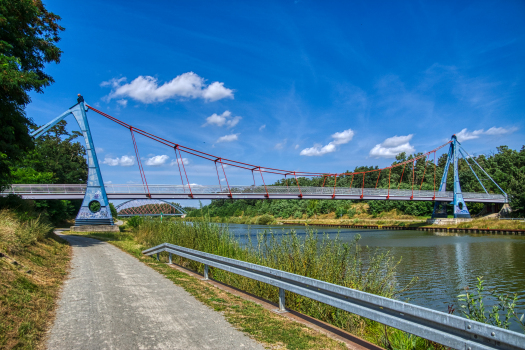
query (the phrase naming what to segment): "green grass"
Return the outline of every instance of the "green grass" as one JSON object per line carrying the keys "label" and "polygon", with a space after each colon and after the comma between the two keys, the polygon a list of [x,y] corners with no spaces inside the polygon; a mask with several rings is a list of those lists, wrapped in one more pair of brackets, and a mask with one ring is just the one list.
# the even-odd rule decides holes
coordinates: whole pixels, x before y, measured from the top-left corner
{"label": "green grass", "polygon": [[41,347],[43,338],[52,320],[60,287],[67,274],[67,269],[70,257],[70,248],[66,242],[51,233],[51,227],[37,219],[22,221],[12,212],[4,210],[0,212],[0,252],[3,256],[0,260],[0,349],[35,349]]}

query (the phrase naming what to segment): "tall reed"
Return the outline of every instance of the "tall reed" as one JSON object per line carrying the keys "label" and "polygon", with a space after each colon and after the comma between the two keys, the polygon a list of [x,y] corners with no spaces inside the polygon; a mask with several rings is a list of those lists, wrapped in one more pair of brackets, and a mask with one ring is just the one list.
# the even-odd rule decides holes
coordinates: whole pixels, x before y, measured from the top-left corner
{"label": "tall reed", "polygon": [[[380,295],[391,298],[396,295],[396,286],[395,271],[397,264],[389,253],[378,253],[365,249],[359,245],[359,235],[350,244],[344,243],[338,237],[332,238],[325,234],[321,236],[316,234],[313,230],[308,230],[306,236],[300,237],[292,230],[280,235],[270,230],[257,235],[257,241],[250,241],[244,246],[230,233],[227,226],[212,224],[205,220],[201,221],[187,222],[178,220],[172,221],[146,220],[134,230],[135,240],[148,247],[166,242],[205,252],[261,265]],[[365,335],[373,329],[376,336],[382,334],[382,328],[376,323],[347,312],[286,291],[286,307],[325,321],[352,332]],[[210,268],[210,275],[215,279],[273,302],[278,301],[278,288],[218,269]],[[203,264],[177,257],[175,261],[192,269],[202,272]]]}

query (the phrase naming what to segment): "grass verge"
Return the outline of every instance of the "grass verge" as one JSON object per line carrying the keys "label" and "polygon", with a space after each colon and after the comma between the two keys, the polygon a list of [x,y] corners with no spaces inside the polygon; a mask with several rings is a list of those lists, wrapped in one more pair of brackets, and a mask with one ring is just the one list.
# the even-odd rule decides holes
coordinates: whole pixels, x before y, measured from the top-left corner
{"label": "grass verge", "polygon": [[54,312],[60,287],[67,274],[70,257],[70,246],[64,241],[51,232],[52,227],[37,219],[26,221],[20,221],[15,214],[4,209],[0,214],[0,349],[33,349],[41,347],[44,336],[54,316]]}
{"label": "grass verge", "polygon": [[147,248],[136,241],[131,233],[126,232],[118,233],[74,233],[80,235],[106,241],[118,247],[164,275],[175,284],[182,287],[198,300],[217,311],[222,313],[230,323],[240,330],[250,335],[256,340],[264,344],[267,348],[276,349],[347,349],[346,345],[332,339],[327,336],[274,313],[251,301],[244,300],[240,297],[214,287],[187,274],[167,266],[164,258],[159,263],[154,258],[143,256],[142,251]]}

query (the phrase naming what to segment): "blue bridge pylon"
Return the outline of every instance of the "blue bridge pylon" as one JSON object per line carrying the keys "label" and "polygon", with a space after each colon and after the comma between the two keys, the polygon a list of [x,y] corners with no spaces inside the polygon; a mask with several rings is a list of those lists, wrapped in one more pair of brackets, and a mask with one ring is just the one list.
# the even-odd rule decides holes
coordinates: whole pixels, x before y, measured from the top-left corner
{"label": "blue bridge pylon", "polygon": [[67,111],[30,134],[32,137],[36,138],[40,136],[69,115],[73,114],[85,139],[86,149],[88,160],[88,177],[87,186],[82,205],[75,219],[75,226],[92,225],[113,225],[113,221],[106,192],[99,165],[86,114],[87,108],[82,97],[79,93],[77,101],[77,104],[67,110]]}
{"label": "blue bridge pylon", "polygon": [[447,160],[446,164],[439,188],[439,192],[445,192],[449,168],[452,163],[453,167],[454,176],[453,189],[453,201],[449,203],[448,202],[436,201],[434,207],[432,218],[447,218],[447,205],[452,203],[454,218],[471,218],[470,213],[464,200],[460,185],[458,167],[460,154],[466,162],[487,195],[488,192],[472,167],[468,160],[472,160],[483,172],[497,187],[507,198],[507,195],[501,188],[479,164],[463,148],[455,135],[453,135],[451,141],[447,157]]}

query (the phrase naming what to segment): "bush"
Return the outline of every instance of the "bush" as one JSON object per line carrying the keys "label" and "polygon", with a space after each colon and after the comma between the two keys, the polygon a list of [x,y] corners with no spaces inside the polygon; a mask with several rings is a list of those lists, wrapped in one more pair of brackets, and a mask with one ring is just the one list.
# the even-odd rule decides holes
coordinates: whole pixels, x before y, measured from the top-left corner
{"label": "bush", "polygon": [[261,216],[257,219],[257,220],[256,224],[261,225],[269,225],[273,223],[274,222],[274,218],[271,216],[266,214]]}
{"label": "bush", "polygon": [[140,226],[144,221],[145,220],[141,217],[137,216],[133,216],[127,221],[127,225],[128,225],[133,228],[136,228]]}

